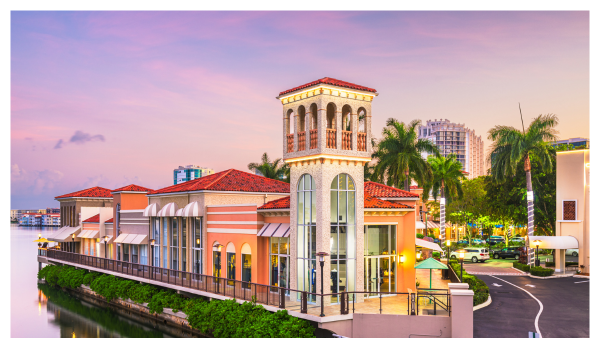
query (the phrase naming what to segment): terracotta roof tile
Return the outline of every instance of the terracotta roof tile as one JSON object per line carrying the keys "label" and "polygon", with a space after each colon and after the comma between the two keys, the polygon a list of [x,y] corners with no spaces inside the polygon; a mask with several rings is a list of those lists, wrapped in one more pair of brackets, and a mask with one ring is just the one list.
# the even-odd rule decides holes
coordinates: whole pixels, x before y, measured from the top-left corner
{"label": "terracotta roof tile", "polygon": [[382,184],[374,182],[364,182],[364,187],[365,193],[369,193],[371,196],[381,198],[417,198],[420,196],[414,193],[408,192],[404,190],[395,188]]}
{"label": "terracotta roof tile", "polygon": [[170,193],[205,190],[214,191],[229,191],[252,192],[289,193],[290,189],[289,183],[271,179],[234,169],[228,170],[216,173],[193,180],[174,185],[153,191],[151,194],[159,194]]}
{"label": "terracotta roof tile", "polygon": [[289,209],[290,207],[290,196],[288,196],[268,202],[265,204],[257,208],[257,209],[261,210],[270,209]]}
{"label": "terracotta roof tile", "polygon": [[107,223],[113,223],[113,218],[110,219],[104,222]]}
{"label": "terracotta roof tile", "polygon": [[152,193],[154,190],[140,186],[133,184],[132,184],[113,190],[110,191],[113,192],[119,192],[123,191],[128,192],[126,191],[139,192],[147,192]]}
{"label": "terracotta roof tile", "polygon": [[342,87],[359,90],[372,92],[376,93],[377,91],[375,89],[363,86],[358,85],[344,81],[339,80],[328,77],[324,77],[324,78],[314,81],[305,84],[297,87],[280,92],[279,96],[289,93],[306,88],[320,84],[327,84],[339,87]]}
{"label": "terracotta roof tile", "polygon": [[98,214],[96,215],[91,217],[83,221],[82,223],[99,223],[99,217],[100,215]]}
{"label": "terracotta roof tile", "polygon": [[364,202],[364,209],[377,209],[381,208],[388,209],[405,209],[407,208],[412,209],[410,206],[392,201],[384,200],[374,197],[365,192],[364,197],[365,195]]}
{"label": "terracotta roof tile", "polygon": [[95,198],[93,197],[100,198],[111,198],[113,197],[109,189],[104,188],[100,187],[94,187],[90,188],[75,192],[55,197],[55,199],[65,198],[72,197],[88,197]]}

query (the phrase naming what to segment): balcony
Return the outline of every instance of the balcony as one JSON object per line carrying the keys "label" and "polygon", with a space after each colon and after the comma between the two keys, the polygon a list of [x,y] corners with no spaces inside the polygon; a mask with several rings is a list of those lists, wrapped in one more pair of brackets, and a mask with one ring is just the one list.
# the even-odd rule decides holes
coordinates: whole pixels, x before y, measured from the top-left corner
{"label": "balcony", "polygon": [[359,132],[358,135],[357,145],[358,147],[358,151],[367,151],[366,137],[366,133],[363,133]]}
{"label": "balcony", "polygon": [[304,151],[306,148],[306,132],[304,131],[300,132],[298,132],[298,151]]}
{"label": "balcony", "polygon": [[318,130],[316,129],[312,129],[314,130],[310,130],[310,149],[315,149],[317,148],[318,140]]}
{"label": "balcony", "polygon": [[350,131],[342,131],[342,150],[352,150],[352,132]]}
{"label": "balcony", "polygon": [[335,149],[336,147],[336,130],[334,129],[326,129],[326,148],[330,148]]}
{"label": "balcony", "polygon": [[287,137],[287,152],[289,153],[293,152],[294,135],[292,134],[288,134]]}

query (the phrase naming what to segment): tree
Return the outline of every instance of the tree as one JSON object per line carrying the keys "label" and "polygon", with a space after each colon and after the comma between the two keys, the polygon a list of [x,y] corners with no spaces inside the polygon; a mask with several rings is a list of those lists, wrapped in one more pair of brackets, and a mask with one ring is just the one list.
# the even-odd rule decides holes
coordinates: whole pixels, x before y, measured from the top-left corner
{"label": "tree", "polygon": [[[447,211],[450,217],[448,219],[452,224],[456,220],[465,226],[465,233],[470,245],[471,243],[473,229],[469,228],[469,224],[478,224],[474,221],[486,213],[486,194],[484,177],[479,177],[473,179],[458,180],[454,183],[461,187],[462,193],[459,199],[452,200],[451,198],[448,204]],[[435,174],[436,169],[434,165],[432,165]]]}
{"label": "tree", "polygon": [[261,173],[264,177],[272,179],[278,180],[289,183],[290,181],[290,170],[288,165],[283,163],[281,158],[276,159],[272,162],[271,162],[267,153],[262,154],[261,163],[248,163],[248,169],[252,171],[256,170]]}
{"label": "tree", "polygon": [[423,199],[426,200],[429,198],[429,192],[431,188],[434,200],[437,200],[438,193],[441,193],[441,197],[447,199],[447,205],[455,198],[461,199],[463,197],[462,182],[465,178],[464,174],[462,171],[462,164],[456,158],[456,154],[451,154],[445,157],[437,156],[439,157],[429,156],[427,160],[431,168],[433,176],[431,181],[424,182],[423,191]]}
{"label": "tree", "polygon": [[400,187],[402,182],[404,182],[404,189],[410,192],[410,182],[413,178],[421,187],[426,182],[430,181],[432,177],[431,168],[421,155],[422,152],[432,153],[439,157],[439,151],[436,145],[428,139],[419,139],[417,133],[417,127],[421,125],[421,120],[413,120],[407,126],[393,118],[389,118],[386,123],[386,126],[383,130],[383,138],[377,145],[376,150],[372,156],[377,162],[373,170],[372,179],[390,186]]}

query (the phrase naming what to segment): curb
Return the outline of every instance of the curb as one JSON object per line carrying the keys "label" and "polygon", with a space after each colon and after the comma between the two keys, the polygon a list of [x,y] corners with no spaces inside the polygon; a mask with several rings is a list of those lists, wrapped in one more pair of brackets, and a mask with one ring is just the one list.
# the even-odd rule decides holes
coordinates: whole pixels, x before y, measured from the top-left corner
{"label": "curb", "polygon": [[590,276],[580,275],[576,275],[578,274],[574,275],[571,277],[577,278],[590,279]]}
{"label": "curb", "polygon": [[487,298],[486,302],[485,302],[474,307],[473,306],[473,311],[475,311],[488,306],[492,303],[492,300],[491,295],[488,295],[488,300]]}
{"label": "curb", "polygon": [[[553,275],[544,277],[531,275],[531,273],[526,273],[521,270],[520,270],[513,267],[511,268],[524,273],[522,274],[531,278],[538,279],[546,279],[561,278],[565,278],[577,276],[575,274],[569,275]],[[583,276],[579,277],[576,278],[588,278],[589,280],[589,276]]]}

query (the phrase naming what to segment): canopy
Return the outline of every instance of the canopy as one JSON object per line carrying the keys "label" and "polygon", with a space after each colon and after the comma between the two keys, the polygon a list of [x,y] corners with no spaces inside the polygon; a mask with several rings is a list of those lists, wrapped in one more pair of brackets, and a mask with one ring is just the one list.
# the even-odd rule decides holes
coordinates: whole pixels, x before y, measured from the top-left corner
{"label": "canopy", "polygon": [[438,261],[433,258],[429,258],[425,260],[420,262],[415,265],[415,269],[447,269],[449,268],[445,264]]}
{"label": "canopy", "polygon": [[94,238],[98,238],[98,235],[99,231],[97,230],[85,230],[81,232],[77,237],[84,238],[92,239]]}
{"label": "canopy", "polygon": [[184,209],[182,208],[180,209],[179,209],[175,212],[175,216],[180,217],[184,216],[183,215],[183,211]]}
{"label": "canopy", "polygon": [[70,241],[73,239],[71,237],[74,233],[76,238],[78,234],[79,234],[81,230],[81,226],[75,227],[71,227],[68,226],[61,228],[58,232],[54,233],[50,236],[49,235],[49,239],[59,242],[65,242]]}
{"label": "canopy", "polygon": [[42,242],[44,243],[53,242],[55,241],[51,241],[45,238],[41,238],[37,240],[32,241],[35,242]]}
{"label": "canopy", "polygon": [[144,210],[143,212],[143,216],[148,217],[153,217],[157,216],[158,210],[158,205],[155,203],[148,205]]}
{"label": "canopy", "polygon": [[291,233],[290,228],[290,223],[266,223],[261,229],[256,236],[265,237],[289,237]]}
{"label": "canopy", "polygon": [[173,217],[177,216],[175,214],[178,209],[176,203],[172,202],[167,204],[158,212],[157,216],[160,217]]}
{"label": "canopy", "polygon": [[143,234],[126,234],[124,233],[120,235],[114,240],[115,243],[130,244],[138,245],[141,244],[148,244],[147,237],[147,235]]}
{"label": "canopy", "polygon": [[198,202],[191,202],[184,207],[182,217],[199,217],[200,215],[200,207]]}
{"label": "canopy", "polygon": [[415,245],[436,251],[438,251],[443,252],[443,251],[439,245],[435,243],[427,241],[417,238],[415,238]]}
{"label": "canopy", "polygon": [[536,243],[532,242],[536,240],[542,241],[538,244],[540,249],[578,249],[579,247],[578,241],[575,237],[569,236],[529,236],[529,247],[536,248]]}
{"label": "canopy", "polygon": [[425,224],[423,222],[417,221],[416,223],[416,227],[414,228],[419,229],[425,229]]}

